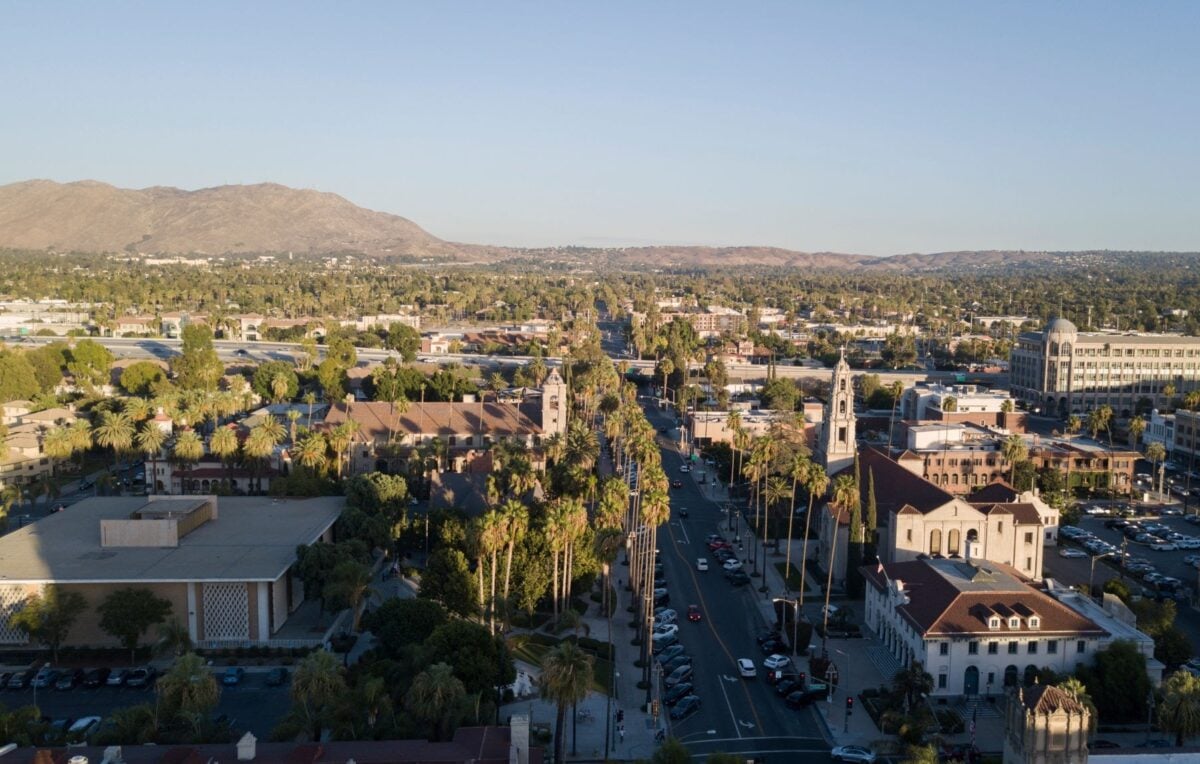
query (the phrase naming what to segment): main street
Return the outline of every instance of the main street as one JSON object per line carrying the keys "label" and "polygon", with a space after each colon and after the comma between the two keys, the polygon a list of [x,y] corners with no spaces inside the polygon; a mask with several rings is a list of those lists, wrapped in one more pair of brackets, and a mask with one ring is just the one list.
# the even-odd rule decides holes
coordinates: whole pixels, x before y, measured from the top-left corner
{"label": "main street", "polygon": [[[828,755],[829,745],[823,740],[813,708],[789,709],[765,680],[762,653],[754,637],[768,625],[761,604],[765,595],[758,591],[759,578],[751,586],[731,587],[703,541],[708,534],[724,532],[722,508],[704,494],[708,487],[679,472],[685,458],[677,451],[673,417],[649,405],[647,415],[654,428],[669,430],[658,437],[664,469],[670,479],[681,479],[682,487],[671,489],[671,520],[659,533],[659,547],[672,608],[679,613],[679,641],[693,658],[695,673],[691,681],[703,701],[700,710],[688,718],[670,723],[670,734],[684,742],[697,755],[719,750],[748,755],[786,752],[792,757],[806,753]],[[740,679],[736,665],[737,658],[750,658],[758,667],[758,678]],[[698,624],[686,620],[687,606],[698,605],[704,617]],[[696,560],[701,557],[710,559],[708,572],[697,571]],[[680,508],[687,508],[688,518],[680,517]]]}

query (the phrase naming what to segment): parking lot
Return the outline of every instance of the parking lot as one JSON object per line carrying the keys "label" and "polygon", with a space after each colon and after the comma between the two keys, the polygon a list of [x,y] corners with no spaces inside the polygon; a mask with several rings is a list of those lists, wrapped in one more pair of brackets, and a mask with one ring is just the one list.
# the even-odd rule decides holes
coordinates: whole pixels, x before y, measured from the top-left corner
{"label": "parking lot", "polygon": [[[1068,525],[1059,530],[1060,551],[1076,547],[1089,556],[1079,562],[1090,567],[1092,557],[1103,554],[1096,562],[1096,584],[1111,576],[1101,576],[1102,565],[1124,576],[1135,592],[1152,595],[1173,595],[1182,601],[1189,602],[1196,589],[1200,573],[1190,559],[1200,559],[1200,523],[1189,521],[1194,515],[1187,518],[1180,516],[1156,516],[1125,519],[1101,516],[1084,516],[1077,525],[1080,533],[1076,535]],[[1124,522],[1134,525],[1121,527]],[[1131,529],[1127,536],[1125,528]]]}

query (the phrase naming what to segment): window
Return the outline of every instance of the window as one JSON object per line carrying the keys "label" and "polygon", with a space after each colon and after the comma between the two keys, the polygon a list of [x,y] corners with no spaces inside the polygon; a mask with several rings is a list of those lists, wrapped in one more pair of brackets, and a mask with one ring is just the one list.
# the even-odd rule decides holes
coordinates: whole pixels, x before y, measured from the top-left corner
{"label": "window", "polygon": [[1037,654],[1038,650],[1038,644],[1035,640],[1028,643],[1028,647],[1027,649],[1029,655]]}
{"label": "window", "polygon": [[998,643],[993,641],[988,643],[987,647],[987,651],[989,655],[996,655],[998,652]]}
{"label": "window", "polygon": [[978,641],[970,641],[968,645],[968,652],[970,655],[974,655],[978,654]]}
{"label": "window", "polygon": [[939,643],[939,655],[945,656],[949,654],[949,644],[945,642]]}
{"label": "window", "polygon": [[1025,532],[1025,544],[1029,544],[1033,543],[1033,538],[1034,534],[1031,532]]}
{"label": "window", "polygon": [[938,675],[938,689],[945,689],[947,686],[947,682],[948,678],[946,673],[942,673]]}
{"label": "window", "polygon": [[1008,643],[1008,654],[1018,654],[1018,643],[1014,641]]}
{"label": "window", "polygon": [[906,532],[906,539],[908,542],[912,542],[913,538],[913,532],[911,528],[909,528]]}
{"label": "window", "polygon": [[1047,654],[1057,654],[1058,651],[1057,646],[1057,640],[1047,640]]}
{"label": "window", "polygon": [[1033,566],[1032,557],[1027,557],[1026,559],[1026,563],[1025,567],[1027,570],[1031,570]]}
{"label": "window", "polygon": [[937,555],[941,553],[941,533],[940,529],[933,529],[930,534],[930,547],[929,551],[931,555]]}
{"label": "window", "polygon": [[1001,620],[999,616],[992,616],[989,620],[988,625],[990,629],[999,629],[1001,625]]}
{"label": "window", "polygon": [[844,444],[847,440],[847,427],[838,427],[838,442]]}
{"label": "window", "polygon": [[1003,521],[999,521],[997,525],[997,527],[998,533],[1002,534],[1004,530],[1004,526]]}
{"label": "window", "polygon": [[1040,628],[1040,617],[1036,616],[1030,616],[1028,619],[1028,624],[1030,628],[1035,629]]}
{"label": "window", "polygon": [[1077,653],[1082,654],[1086,652],[1086,640],[1077,640]]}
{"label": "window", "polygon": [[951,555],[955,555],[959,553],[960,539],[960,533],[958,529],[951,529],[947,536],[947,552]]}
{"label": "window", "polygon": [[1011,629],[1016,629],[1020,627],[1020,618],[1016,616],[1013,616],[1008,619],[1008,627]]}

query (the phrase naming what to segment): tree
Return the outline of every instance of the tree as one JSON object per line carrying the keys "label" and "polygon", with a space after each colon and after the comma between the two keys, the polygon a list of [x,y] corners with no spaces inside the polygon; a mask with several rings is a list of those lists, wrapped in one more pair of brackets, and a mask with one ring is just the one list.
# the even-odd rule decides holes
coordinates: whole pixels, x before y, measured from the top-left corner
{"label": "tree", "polygon": [[38,382],[33,365],[29,361],[24,354],[6,350],[0,350],[0,400],[9,401],[34,398],[41,389]]}
{"label": "tree", "polygon": [[365,565],[354,560],[347,559],[341,561],[335,566],[325,587],[325,596],[332,604],[335,610],[347,608],[352,610],[352,631],[358,631],[361,614],[361,607],[369,590],[372,578],[370,569]]}
{"label": "tree", "polygon": [[156,687],[160,712],[163,717],[205,718],[217,706],[220,696],[220,687],[204,659],[193,653],[188,653],[176,659],[170,669],[157,680]]}
{"label": "tree", "polygon": [[1146,428],[1147,424],[1145,420],[1142,416],[1135,416],[1129,423],[1129,444],[1131,448],[1136,449]]}
{"label": "tree", "polygon": [[322,611],[326,609],[327,601],[331,596],[328,586],[335,568],[345,560],[364,562],[368,555],[368,551],[360,541],[351,541],[334,544],[322,542],[297,547],[296,574],[304,584],[305,597],[320,599]]}
{"label": "tree", "polygon": [[256,368],[251,378],[251,386],[254,391],[265,400],[279,402],[286,399],[290,400],[296,397],[299,391],[299,380],[291,364],[284,361],[273,360],[262,364]]}
{"label": "tree", "polygon": [[1176,734],[1175,746],[1182,747],[1186,740],[1200,734],[1200,679],[1186,671],[1177,671],[1168,678],[1164,687],[1164,696],[1158,710],[1160,728]]}
{"label": "tree", "polygon": [[798,392],[795,382],[789,378],[776,377],[767,381],[762,390],[762,399],[764,408],[785,411],[791,411],[795,410],[798,397]]}
{"label": "tree", "polygon": [[565,761],[564,755],[566,710],[585,698],[593,680],[593,659],[573,642],[563,642],[544,656],[541,679],[541,688],[544,696],[556,704],[555,745],[555,761]]}
{"label": "tree", "polygon": [[438,662],[416,676],[405,697],[405,706],[415,717],[428,725],[430,739],[437,741],[448,739],[456,724],[466,693],[464,683],[455,676],[453,667],[445,662]]}
{"label": "tree", "polygon": [[389,325],[386,342],[388,348],[397,352],[406,363],[410,363],[414,361],[421,345],[421,338],[419,333],[409,325],[397,322]]}
{"label": "tree", "polygon": [[[1166,450],[1163,443],[1155,441],[1149,444],[1146,449],[1145,454],[1146,458],[1152,462],[1152,483],[1158,476],[1160,478],[1158,466],[1166,457]],[[1158,481],[1160,494],[1162,492],[1161,479]]]}
{"label": "tree", "polygon": [[898,369],[913,364],[917,358],[917,353],[914,338],[908,335],[893,334],[888,336],[881,351],[881,359],[889,368]]}
{"label": "tree", "polygon": [[24,356],[32,366],[37,383],[43,393],[52,391],[61,383],[66,369],[68,345],[64,342],[53,342],[26,352]]}
{"label": "tree", "polygon": [[204,443],[196,432],[192,430],[183,430],[176,435],[172,453],[174,460],[185,468],[198,462],[204,457]]}
{"label": "tree", "polygon": [[114,357],[110,351],[99,343],[89,339],[78,341],[74,347],[67,351],[67,371],[75,378],[76,384],[88,390],[109,382],[109,376]]}
{"label": "tree", "polygon": [[305,657],[297,667],[291,685],[292,710],[290,714],[312,740],[320,740],[322,731],[330,720],[336,705],[347,689],[344,677],[344,668],[332,653],[319,649]]}
{"label": "tree", "polygon": [[937,751],[931,743],[924,745],[911,745],[907,747],[902,764],[938,764],[939,758]]}
{"label": "tree", "polygon": [[123,647],[130,651],[131,663],[135,660],[135,653],[141,638],[150,627],[165,621],[172,611],[171,601],[156,596],[150,589],[125,588],[114,591],[103,601],[97,609],[101,616],[100,626],[103,631],[119,640]]}
{"label": "tree", "polygon": [[422,644],[440,626],[447,622],[447,612],[438,602],[426,599],[407,599],[389,598],[362,618],[362,626],[376,637],[380,650],[388,657],[399,658],[404,648]]}
{"label": "tree", "polygon": [[1070,677],[1056,686],[1068,693],[1089,711],[1090,717],[1090,732],[1095,730],[1099,720],[1098,712],[1085,684],[1078,677]]}
{"label": "tree", "polygon": [[1090,690],[1100,717],[1108,722],[1132,722],[1145,718],[1146,701],[1151,689],[1149,680],[1146,674],[1145,658],[1134,643],[1126,640],[1116,640],[1106,648],[1096,653],[1093,665],[1081,668],[1078,674],[1080,678]]}
{"label": "tree", "polygon": [[93,430],[92,435],[97,445],[112,449],[114,456],[114,464],[119,463],[122,455],[131,449],[135,434],[134,423],[126,412],[102,411],[99,422]]}
{"label": "tree", "polygon": [[86,599],[77,592],[65,590],[58,586],[52,585],[46,587],[41,594],[34,594],[27,598],[21,608],[10,616],[8,624],[26,634],[31,639],[51,649],[54,663],[58,662],[58,651],[78,617],[87,607]]}
{"label": "tree", "polygon": [[1002,442],[1002,454],[1004,458],[1010,465],[1010,483],[1015,483],[1015,476],[1018,463],[1025,461],[1028,455],[1028,449],[1021,435],[1017,433],[1012,433]]}
{"label": "tree", "polygon": [[439,662],[446,662],[453,667],[455,676],[462,680],[467,692],[472,695],[494,691],[495,687],[513,682],[515,675],[511,657],[502,638],[492,636],[486,627],[480,624],[455,618],[437,627],[423,643],[421,654],[422,663],[428,665]]}
{"label": "tree", "polygon": [[171,361],[172,370],[176,373],[176,380],[179,387],[184,390],[194,390],[211,391],[216,389],[217,383],[224,371],[224,365],[218,357],[213,345],[213,336],[211,330],[203,324],[190,323],[184,327],[181,336],[182,342],[181,355],[173,357]]}
{"label": "tree", "polygon": [[689,764],[692,760],[690,751],[676,738],[672,737],[665,740],[654,752],[651,758],[651,764]]}
{"label": "tree", "polygon": [[933,689],[933,677],[925,671],[921,661],[912,661],[909,666],[900,670],[893,678],[892,683],[896,690],[903,694],[907,708],[913,707],[921,697],[928,694]]}
{"label": "tree", "polygon": [[129,395],[148,396],[167,380],[166,373],[159,364],[149,361],[140,361],[131,364],[122,371],[119,380],[120,387]]}
{"label": "tree", "polygon": [[424,571],[418,596],[439,602],[449,611],[464,617],[474,616],[478,609],[476,583],[470,573],[467,560],[463,552],[455,548],[443,546],[434,550],[430,555]]}

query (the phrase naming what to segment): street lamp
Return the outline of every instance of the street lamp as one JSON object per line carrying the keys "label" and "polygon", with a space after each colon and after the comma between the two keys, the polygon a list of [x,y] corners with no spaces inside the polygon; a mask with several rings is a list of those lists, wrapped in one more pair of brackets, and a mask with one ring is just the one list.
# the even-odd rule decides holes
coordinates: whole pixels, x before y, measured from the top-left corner
{"label": "street lamp", "polygon": [[1102,553],[1093,555],[1092,554],[1090,567],[1088,593],[1089,598],[1093,597],[1093,582],[1096,563],[1100,558],[1110,556],[1111,553],[1107,552]]}

